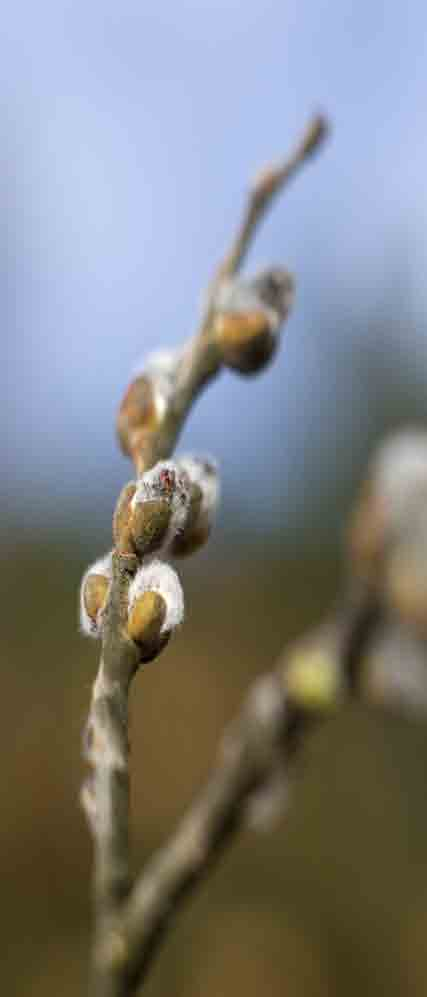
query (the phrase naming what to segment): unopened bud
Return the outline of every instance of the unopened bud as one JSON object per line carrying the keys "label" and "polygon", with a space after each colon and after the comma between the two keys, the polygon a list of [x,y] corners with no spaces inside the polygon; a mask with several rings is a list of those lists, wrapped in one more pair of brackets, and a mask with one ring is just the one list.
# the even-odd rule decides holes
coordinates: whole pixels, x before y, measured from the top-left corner
{"label": "unopened bud", "polygon": [[[424,431],[413,430],[400,433],[385,442],[374,456],[367,481],[364,485],[353,515],[349,534],[350,550],[356,572],[373,586],[382,586],[390,570],[393,575],[392,589],[397,592],[397,571],[402,568],[402,580],[410,561],[414,562],[412,551],[425,546],[427,539],[427,435]],[[402,591],[409,587],[402,581]]]}
{"label": "unopened bud", "polygon": [[391,552],[386,565],[384,582],[385,596],[388,603],[393,611],[401,620],[415,628],[425,636],[427,632],[427,528],[426,513],[422,510],[423,522],[420,521],[420,516],[416,516],[412,522],[411,527],[412,536],[405,536],[395,551]]}
{"label": "unopened bud", "polygon": [[155,499],[135,503],[132,510],[132,522],[131,527],[133,540],[136,550],[142,554],[150,554],[161,547],[169,527],[171,516],[171,506],[165,499]]}
{"label": "unopened bud", "polygon": [[152,560],[141,567],[135,576],[129,588],[128,630],[131,637],[141,647],[141,661],[151,660],[159,654],[176,628],[181,624],[184,614],[184,602],[182,588],[177,574],[169,564],[156,560]]}
{"label": "unopened bud", "polygon": [[120,444],[123,451],[127,456],[132,456],[141,444],[145,436],[156,429],[158,421],[158,407],[154,382],[148,377],[143,375],[138,377],[129,385],[120,407],[117,422],[117,431]]}
{"label": "unopened bud", "polygon": [[142,364],[138,365],[134,379],[128,388],[120,408],[117,425],[118,436],[124,453],[132,457],[144,451],[145,443],[159,427],[167,411],[174,388],[176,374],[180,358],[179,351],[160,350],[147,356]]}
{"label": "unopened bud", "polygon": [[284,267],[271,267],[258,273],[251,279],[251,286],[253,291],[260,299],[264,306],[271,310],[276,314],[278,322],[282,323],[288,315],[293,303],[295,292],[295,282],[293,276]]}
{"label": "unopened bud", "polygon": [[80,592],[80,621],[82,630],[86,635],[97,638],[102,635],[103,616],[112,576],[112,569],[111,552],[103,558],[95,562],[86,572],[82,580]]}
{"label": "unopened bud", "polygon": [[217,291],[215,301],[216,313],[213,323],[213,334],[221,355],[223,363],[243,374],[250,374],[258,372],[270,361],[278,345],[279,328],[287,315],[293,299],[294,289],[293,280],[288,272],[280,268],[270,268],[247,281],[236,278],[224,280]]}
{"label": "unopened bud", "polygon": [[216,341],[220,351],[222,360],[225,365],[243,374],[250,374],[258,372],[270,361],[277,347],[277,325],[267,311],[259,309],[249,312],[231,312],[219,314],[215,317],[213,330]]}
{"label": "unopened bud", "polygon": [[329,643],[325,640],[313,643],[309,638],[300,645],[299,644],[286,655],[286,663],[283,675],[290,702],[301,707],[308,712],[327,712],[335,709],[342,693],[338,656],[333,642],[327,634]]}
{"label": "unopened bud", "polygon": [[158,592],[146,591],[134,601],[128,617],[128,633],[133,640],[140,645],[143,661],[149,660],[157,655],[169,638],[169,634],[160,635],[166,614],[166,605],[164,599]]}
{"label": "unopened bud", "polygon": [[136,549],[141,555],[168,547],[176,535],[184,529],[189,512],[191,496],[191,484],[187,474],[174,463],[175,462],[159,462],[139,479],[131,503],[131,528],[133,540]]}
{"label": "unopened bud", "polygon": [[191,456],[186,456],[179,459],[178,464],[180,470],[185,472],[191,482],[191,492],[190,507],[184,528],[175,538],[172,545],[172,553],[176,556],[183,556],[191,553],[206,542],[209,536],[214,519],[219,499],[219,480],[217,466],[213,460]]}

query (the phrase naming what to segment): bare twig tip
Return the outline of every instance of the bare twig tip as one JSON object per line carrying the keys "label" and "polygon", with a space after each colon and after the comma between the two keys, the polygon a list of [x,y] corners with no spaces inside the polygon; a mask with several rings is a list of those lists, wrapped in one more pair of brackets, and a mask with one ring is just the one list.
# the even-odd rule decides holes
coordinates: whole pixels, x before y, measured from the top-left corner
{"label": "bare twig tip", "polygon": [[330,136],[331,130],[331,124],[329,119],[323,113],[317,113],[311,120],[308,125],[302,141],[302,153],[304,157],[309,156],[318,150],[325,140]]}

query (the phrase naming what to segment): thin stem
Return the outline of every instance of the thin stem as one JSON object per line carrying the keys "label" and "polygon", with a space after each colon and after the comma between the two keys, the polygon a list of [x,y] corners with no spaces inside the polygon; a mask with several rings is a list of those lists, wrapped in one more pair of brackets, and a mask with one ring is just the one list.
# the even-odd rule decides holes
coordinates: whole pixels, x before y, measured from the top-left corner
{"label": "thin stem", "polygon": [[325,117],[317,115],[310,121],[295,148],[287,158],[276,166],[269,166],[259,173],[249,193],[242,220],[230,249],[219,268],[218,277],[231,276],[239,270],[245,258],[258,227],[270,206],[274,198],[285,186],[297,171],[313,154],[321,145],[328,134],[329,126]]}
{"label": "thin stem", "polygon": [[[138,651],[126,631],[127,591],[137,563],[119,537],[113,557],[113,577],[103,623],[103,648],[99,673],[94,686],[86,740],[86,757],[92,771],[81,795],[95,842],[95,901],[96,935],[94,953],[94,989],[98,997],[125,997],[132,992],[142,969],[137,955],[139,927],[133,939],[132,929],[141,922],[131,911],[144,911],[148,886],[145,880],[129,898],[131,887],[129,844],[129,785],[128,696],[130,683],[138,665]],[[182,350],[174,391],[160,425],[145,436],[137,451],[130,450],[138,474],[172,453],[187,414],[202,389],[221,369],[221,359],[212,331],[212,319],[215,312],[215,296],[221,282],[238,271],[260,222],[273,198],[324,139],[327,128],[324,118],[316,117],[309,124],[294,152],[276,168],[272,167],[260,176],[249,194],[242,222],[223,261],[214,274],[208,290],[206,308],[197,334]],[[197,820],[189,825],[197,832],[192,838],[187,823],[175,839],[174,849],[179,854],[189,848],[186,869],[181,871],[182,883],[173,885],[173,872],[167,856],[160,865],[169,889],[180,894],[193,879],[192,867],[200,860],[202,844],[210,855],[222,846],[254,782],[255,772],[247,757],[247,750],[254,747],[250,738],[243,740],[233,762],[219,769],[200,801]],[[148,949],[166,920],[164,915],[154,911]],[[255,752],[256,768],[258,773],[259,759]]]}
{"label": "thin stem", "polygon": [[[236,720],[222,738],[216,764],[208,781],[168,842],[151,860],[137,882],[123,909],[121,924],[122,950],[131,989],[144,980],[165,933],[185,898],[189,896],[217,861],[228,843],[245,821],[247,804],[256,791],[276,769],[279,754],[292,755],[300,741],[296,736],[296,710],[287,707],[285,683],[281,672],[274,672],[256,681],[248,694]],[[302,731],[302,714],[297,728]]]}

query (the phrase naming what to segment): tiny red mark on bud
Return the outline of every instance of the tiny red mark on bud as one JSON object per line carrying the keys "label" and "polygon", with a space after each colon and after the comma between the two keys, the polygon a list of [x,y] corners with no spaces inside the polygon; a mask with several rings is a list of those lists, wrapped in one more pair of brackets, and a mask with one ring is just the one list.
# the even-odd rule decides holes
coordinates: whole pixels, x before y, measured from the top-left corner
{"label": "tiny red mark on bud", "polygon": [[175,476],[174,472],[167,469],[161,469],[159,476],[159,480],[161,488],[166,492],[170,492],[174,489],[175,485]]}

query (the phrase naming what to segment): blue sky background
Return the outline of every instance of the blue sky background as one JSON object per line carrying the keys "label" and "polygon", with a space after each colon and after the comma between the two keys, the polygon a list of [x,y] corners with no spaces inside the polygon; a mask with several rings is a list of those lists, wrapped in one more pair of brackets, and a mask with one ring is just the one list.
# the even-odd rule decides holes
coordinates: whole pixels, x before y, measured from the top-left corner
{"label": "blue sky background", "polygon": [[297,276],[297,300],[276,364],[258,379],[249,382],[226,373],[203,398],[190,419],[181,445],[215,453],[223,465],[225,514],[233,508],[247,523],[260,524],[259,505],[262,497],[289,532],[331,516],[343,487],[357,477],[371,438],[388,422],[427,413],[426,263],[427,197],[426,59],[427,5],[337,0],[149,3],[139,2],[18,2],[3,9],[0,39],[0,118],[1,160],[0,313],[4,359],[2,458],[4,506],[31,524],[91,523],[108,518],[117,490],[132,472],[117,450],[113,426],[117,407],[133,366],[146,350],[179,342],[194,329],[201,292],[236,223],[247,182],[260,165],[286,151],[313,110],[326,109],[333,122],[333,140],[276,205],[257,241],[250,265],[285,262]]}

